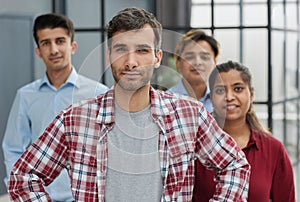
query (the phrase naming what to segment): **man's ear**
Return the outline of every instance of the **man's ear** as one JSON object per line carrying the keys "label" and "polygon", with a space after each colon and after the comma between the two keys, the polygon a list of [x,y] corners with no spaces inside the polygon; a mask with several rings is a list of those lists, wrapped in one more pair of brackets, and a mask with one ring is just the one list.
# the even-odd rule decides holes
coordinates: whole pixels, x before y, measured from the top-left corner
{"label": "man's ear", "polygon": [[177,71],[179,73],[183,72],[181,70],[181,63],[180,65],[181,61],[181,58],[177,58],[175,62]]}
{"label": "man's ear", "polygon": [[162,59],[163,53],[161,50],[157,50],[159,51],[156,51],[155,56],[155,63],[154,67],[157,68],[159,67]]}
{"label": "man's ear", "polygon": [[107,67],[111,65],[110,58],[110,51],[107,47],[106,52],[106,67]]}
{"label": "man's ear", "polygon": [[41,58],[40,50],[37,46],[35,49],[35,51],[36,55]]}
{"label": "man's ear", "polygon": [[75,53],[78,47],[78,45],[76,41],[74,41],[71,43],[72,49],[72,54],[76,54]]}

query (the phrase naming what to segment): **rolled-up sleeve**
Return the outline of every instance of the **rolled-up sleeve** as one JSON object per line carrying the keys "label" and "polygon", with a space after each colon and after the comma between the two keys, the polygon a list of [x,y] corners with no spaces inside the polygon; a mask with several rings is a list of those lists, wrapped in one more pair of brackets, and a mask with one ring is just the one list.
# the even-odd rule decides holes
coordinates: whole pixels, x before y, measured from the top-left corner
{"label": "rolled-up sleeve", "polygon": [[217,183],[216,187],[216,191],[213,197],[210,201],[247,201],[250,176],[250,166],[242,150],[238,147],[233,138],[224,132],[217,124],[210,114],[204,112],[200,112],[200,121],[201,125],[198,130],[199,137],[196,152],[199,157],[200,162],[209,169],[213,169],[217,170],[217,174],[214,179]]}

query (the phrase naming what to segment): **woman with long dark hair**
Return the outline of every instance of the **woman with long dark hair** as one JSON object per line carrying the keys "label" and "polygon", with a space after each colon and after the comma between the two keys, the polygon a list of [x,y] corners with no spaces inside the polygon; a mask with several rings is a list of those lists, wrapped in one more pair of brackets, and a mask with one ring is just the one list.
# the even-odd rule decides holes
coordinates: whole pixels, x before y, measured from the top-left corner
{"label": "woman with long dark hair", "polygon": [[[253,104],[254,90],[252,84],[252,77],[248,68],[236,62],[228,61],[228,62],[217,65],[210,75],[209,81],[209,85],[211,92],[211,98],[214,109],[213,114],[218,123],[228,134],[234,138],[238,145],[244,152],[251,167],[250,181],[248,193],[248,201],[253,202],[266,202],[272,200],[272,202],[295,202],[295,190],[293,172],[291,163],[287,153],[283,145],[279,140],[275,139],[269,131],[265,129],[257,117],[253,108]],[[193,201],[207,201],[213,197],[216,184],[214,178],[216,175],[216,171],[205,170],[207,169],[196,160],[196,171]]]}

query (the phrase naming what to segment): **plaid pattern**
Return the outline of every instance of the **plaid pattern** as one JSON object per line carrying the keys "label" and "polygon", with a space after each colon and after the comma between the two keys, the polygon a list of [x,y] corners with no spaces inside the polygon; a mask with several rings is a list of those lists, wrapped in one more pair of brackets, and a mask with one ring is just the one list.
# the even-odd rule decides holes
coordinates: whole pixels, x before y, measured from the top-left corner
{"label": "plaid pattern", "polygon": [[[108,159],[107,134],[114,125],[114,93],[112,89],[105,94],[93,99],[74,105],[60,113],[49,126],[41,137],[29,147],[15,165],[12,171],[8,185],[11,201],[50,201],[49,197],[43,188],[42,184],[49,185],[62,169],[67,168],[71,179],[71,188],[76,201],[104,201],[105,195],[105,184]],[[158,125],[160,129],[159,136],[159,147],[161,171],[164,185],[161,201],[192,201],[194,178],[194,161],[197,157],[208,169],[216,169],[218,174],[216,179],[218,183],[215,195],[211,201],[246,201],[248,190],[250,167],[243,153],[236,145],[234,141],[220,129],[215,121],[200,103],[187,97],[179,98],[172,94],[155,90],[151,88],[150,92],[151,98],[151,111],[153,119]]]}

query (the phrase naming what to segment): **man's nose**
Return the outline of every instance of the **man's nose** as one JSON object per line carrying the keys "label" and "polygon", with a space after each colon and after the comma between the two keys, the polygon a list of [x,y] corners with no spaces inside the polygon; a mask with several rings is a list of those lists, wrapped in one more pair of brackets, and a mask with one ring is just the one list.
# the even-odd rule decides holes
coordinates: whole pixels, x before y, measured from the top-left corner
{"label": "man's nose", "polygon": [[132,51],[126,54],[126,65],[125,63],[126,70],[130,70],[138,66],[137,58],[135,52]]}
{"label": "man's nose", "polygon": [[58,47],[56,43],[51,43],[50,48],[51,54],[56,54],[58,51]]}

